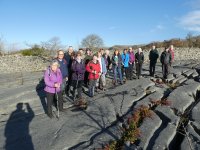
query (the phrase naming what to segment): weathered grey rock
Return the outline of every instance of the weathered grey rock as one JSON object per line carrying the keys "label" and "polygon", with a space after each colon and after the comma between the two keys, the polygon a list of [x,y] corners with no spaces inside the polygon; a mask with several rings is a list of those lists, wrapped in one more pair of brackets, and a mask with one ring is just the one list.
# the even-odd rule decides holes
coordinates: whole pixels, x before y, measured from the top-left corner
{"label": "weathered grey rock", "polygon": [[195,70],[191,76],[193,78],[195,78],[199,76],[199,75]]}
{"label": "weathered grey rock", "polygon": [[148,106],[148,107],[152,105],[153,104],[149,101],[154,100],[159,100],[163,97],[164,93],[164,90],[160,89],[155,92],[149,95],[140,101],[138,102],[137,103],[135,107],[136,108],[140,107],[142,105]]}
{"label": "weathered grey rock", "polygon": [[162,125],[161,126],[160,131],[156,137],[157,138],[152,141],[154,141],[154,145],[153,143],[149,143],[152,144],[151,149],[155,150],[168,149],[170,144],[174,138],[176,134],[176,130],[178,126],[178,121],[179,123],[180,118],[176,116],[172,110],[171,111],[170,107],[164,106],[158,106],[156,109],[156,114],[160,117],[162,121]]}
{"label": "weathered grey rock", "polygon": [[180,85],[181,84],[187,80],[187,78],[182,78],[178,80],[177,80],[176,84]]}
{"label": "weathered grey rock", "polygon": [[188,71],[183,73],[183,75],[187,77],[191,76],[194,72],[194,70],[188,70]]}
{"label": "weathered grey rock", "polygon": [[199,122],[200,124],[200,114],[199,116],[200,112],[200,103],[198,103],[193,109],[191,113],[191,119],[194,120],[196,121],[194,122]]}
{"label": "weathered grey rock", "polygon": [[30,56],[12,55],[8,55],[6,56],[0,57],[0,62],[2,65],[1,69],[0,67],[0,72],[3,73],[20,72],[28,72],[41,70],[45,70],[47,66],[49,63],[41,58],[36,56]]}
{"label": "weathered grey rock", "polygon": [[200,87],[199,83],[192,80],[188,80],[183,86],[179,87],[172,92],[169,96],[168,99],[172,101],[172,108],[174,108],[180,112],[183,113],[194,101],[194,96],[195,96],[197,91]]}
{"label": "weathered grey rock", "polygon": [[200,149],[200,135],[196,133],[193,127],[189,124],[188,123],[187,130],[189,136],[189,140],[186,135],[186,137],[185,137],[181,145],[181,150],[187,150],[191,149],[196,150]]}
{"label": "weathered grey rock", "polygon": [[169,74],[167,79],[165,80],[168,82],[169,82],[174,79],[174,78],[173,74]]}
{"label": "weathered grey rock", "polygon": [[181,75],[176,78],[170,81],[169,83],[174,84],[176,84],[177,83],[178,85],[178,81],[184,78],[184,79],[186,78],[182,75]]}
{"label": "weathered grey rock", "polygon": [[142,134],[140,138],[141,140],[141,141],[139,145],[141,147],[144,149],[146,149],[149,144],[151,138],[154,134],[157,129],[159,128],[162,123],[162,120],[154,113],[153,112],[153,116],[152,120],[151,118],[145,118],[142,125],[141,125],[139,129],[140,129]]}

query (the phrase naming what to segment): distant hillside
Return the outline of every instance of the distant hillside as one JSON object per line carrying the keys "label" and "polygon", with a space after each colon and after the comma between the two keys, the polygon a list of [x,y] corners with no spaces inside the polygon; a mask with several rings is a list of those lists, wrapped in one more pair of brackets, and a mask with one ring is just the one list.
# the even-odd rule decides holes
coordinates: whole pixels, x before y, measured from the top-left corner
{"label": "distant hillside", "polygon": [[200,48],[200,35],[198,36],[193,36],[189,34],[188,34],[186,38],[187,39],[174,38],[169,40],[159,41],[154,41],[148,44],[132,45],[115,45],[109,48],[109,50],[118,49],[122,50],[129,47],[134,47],[132,48],[136,49],[140,47],[144,50],[150,50],[152,46],[153,45],[154,45],[158,48],[170,47],[168,46],[173,45],[175,46],[173,47],[182,48],[189,47],[189,48],[193,47],[194,48]]}

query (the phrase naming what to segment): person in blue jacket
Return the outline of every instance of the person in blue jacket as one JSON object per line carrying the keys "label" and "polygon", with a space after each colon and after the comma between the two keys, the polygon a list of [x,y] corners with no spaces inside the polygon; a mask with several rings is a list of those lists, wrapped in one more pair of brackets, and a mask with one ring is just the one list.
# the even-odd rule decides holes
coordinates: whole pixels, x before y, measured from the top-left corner
{"label": "person in blue jacket", "polygon": [[127,49],[124,49],[122,56],[121,54],[122,60],[122,75],[124,78],[124,74],[126,78],[125,81],[128,79],[129,79],[129,75],[128,77],[129,73],[128,70],[129,72],[128,68],[129,70],[129,54],[127,53]]}

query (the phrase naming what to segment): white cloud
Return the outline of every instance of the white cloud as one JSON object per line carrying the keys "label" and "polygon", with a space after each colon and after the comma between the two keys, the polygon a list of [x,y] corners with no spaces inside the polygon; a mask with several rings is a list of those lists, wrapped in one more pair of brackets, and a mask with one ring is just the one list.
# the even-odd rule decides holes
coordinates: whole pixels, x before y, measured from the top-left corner
{"label": "white cloud", "polygon": [[107,29],[112,30],[118,29],[117,28],[116,26],[111,26]]}
{"label": "white cloud", "polygon": [[194,10],[196,11],[192,11],[187,14],[180,19],[179,24],[185,29],[191,31],[200,32],[200,10]]}
{"label": "white cloud", "polygon": [[166,28],[162,25],[159,24],[155,26],[156,27],[152,29],[149,31],[153,33],[154,32],[160,31]]}
{"label": "white cloud", "polygon": [[187,2],[186,1],[186,5],[192,7],[194,9],[199,9],[200,7],[200,0],[191,0]]}

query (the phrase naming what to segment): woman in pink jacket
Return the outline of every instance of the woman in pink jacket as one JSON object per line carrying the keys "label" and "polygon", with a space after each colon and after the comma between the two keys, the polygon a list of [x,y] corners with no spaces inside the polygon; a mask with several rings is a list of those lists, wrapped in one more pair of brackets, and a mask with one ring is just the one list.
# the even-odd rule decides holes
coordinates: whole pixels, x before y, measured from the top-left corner
{"label": "woman in pink jacket", "polygon": [[63,98],[61,90],[62,78],[62,74],[59,68],[59,64],[57,60],[53,60],[50,65],[45,72],[44,77],[45,85],[46,85],[44,90],[46,91],[47,103],[47,112],[49,117],[51,118],[53,117],[52,112],[52,103],[56,93],[58,94],[58,107],[60,111],[63,111]]}

